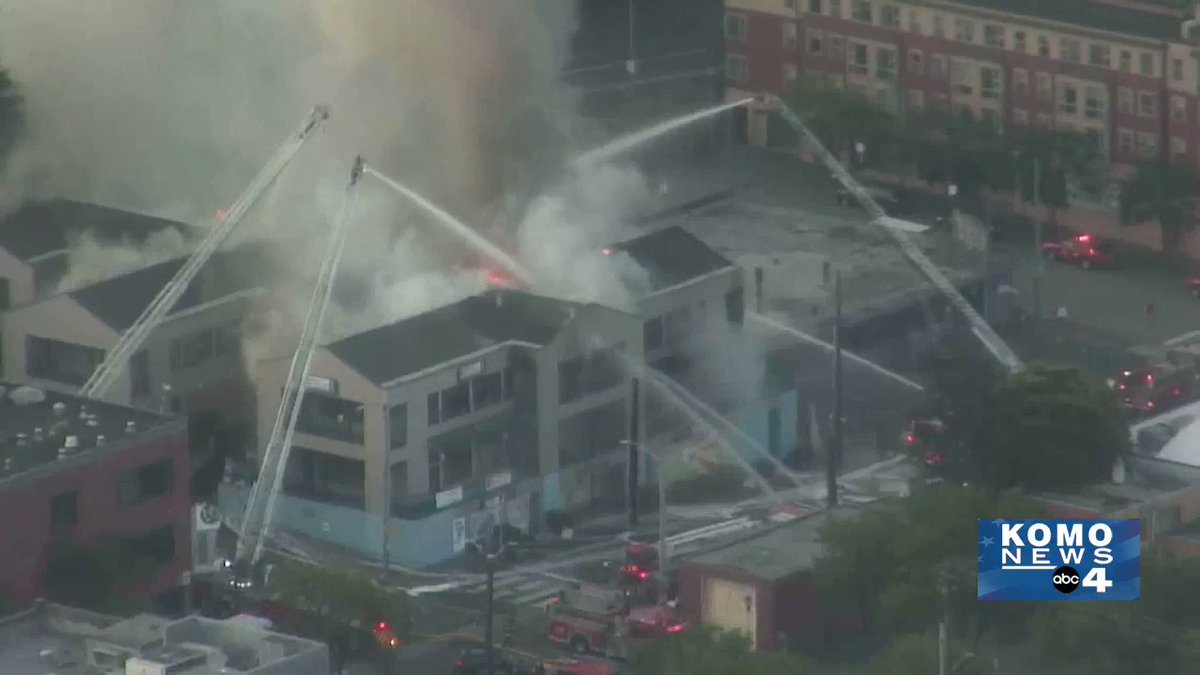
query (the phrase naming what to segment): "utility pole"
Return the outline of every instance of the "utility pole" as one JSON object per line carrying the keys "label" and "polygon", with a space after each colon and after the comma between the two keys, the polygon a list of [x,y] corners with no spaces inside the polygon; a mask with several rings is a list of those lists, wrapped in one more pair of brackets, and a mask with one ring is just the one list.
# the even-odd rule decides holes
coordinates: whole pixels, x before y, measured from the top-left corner
{"label": "utility pole", "polygon": [[837,477],[842,451],[842,335],[842,318],[841,273],[836,271],[833,278],[834,309],[833,344],[834,348],[832,402],[832,426],[826,461],[827,505],[831,508],[838,506],[838,494]]}
{"label": "utility pole", "polygon": [[949,605],[948,598],[949,584],[948,571],[944,568],[939,568],[938,573],[939,577],[938,582],[942,607],[942,616],[939,622],[938,631],[938,653],[939,675],[947,675],[948,659],[948,639]]}
{"label": "utility pole", "polygon": [[639,487],[639,468],[640,455],[639,451],[640,431],[640,392],[639,381],[636,377],[631,379],[631,391],[630,396],[631,404],[629,437],[627,462],[628,524],[631,531],[637,528],[639,515],[638,493]]}
{"label": "utility pole", "polygon": [[494,612],[494,570],[493,557],[488,551],[491,546],[490,536],[489,541],[484,544],[484,557],[486,569],[486,589],[485,622],[484,633],[486,664],[487,668],[486,673],[490,675],[495,673],[494,660],[494,638],[493,634]]}
{"label": "utility pole", "polygon": [[636,77],[637,69],[635,42],[635,0],[628,0],[627,8],[628,18],[628,52],[627,56],[626,69],[631,81]]}
{"label": "utility pole", "polygon": [[1034,209],[1034,254],[1035,258],[1032,285],[1032,310],[1035,326],[1039,326],[1042,314],[1041,309],[1041,280],[1044,268],[1044,261],[1041,249],[1043,237],[1043,226],[1041,214],[1041,167],[1040,158],[1035,157],[1033,161],[1033,175],[1032,198]]}

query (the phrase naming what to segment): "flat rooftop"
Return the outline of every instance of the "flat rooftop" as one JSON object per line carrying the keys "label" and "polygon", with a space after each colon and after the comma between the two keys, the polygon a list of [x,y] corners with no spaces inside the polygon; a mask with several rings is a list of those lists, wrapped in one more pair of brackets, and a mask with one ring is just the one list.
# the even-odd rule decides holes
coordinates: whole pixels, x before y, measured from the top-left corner
{"label": "flat rooftop", "polygon": [[[325,675],[328,671],[327,648],[319,643],[235,623],[190,617],[176,621],[146,614],[124,619],[40,601],[35,607],[25,612],[0,619],[0,657],[5,675],[98,675],[109,671],[88,664],[90,650],[98,647],[110,652],[118,651],[167,666],[201,662],[185,671],[191,675],[216,675],[220,673],[257,673],[287,665],[285,672],[301,675]],[[219,653],[218,663],[206,655],[213,651]]]}
{"label": "flat rooftop", "polygon": [[1046,491],[1034,493],[1034,497],[1043,501],[1091,511],[1100,514],[1112,513],[1149,503],[1164,496],[1191,488],[1200,490],[1200,468],[1165,460],[1143,457],[1135,457],[1127,459],[1124,480],[1119,483],[1108,481],[1082,487],[1072,491]]}
{"label": "flat rooftop", "polygon": [[60,459],[60,450],[74,441],[74,449],[62,458],[81,456],[105,445],[132,439],[139,435],[173,426],[184,427],[184,420],[179,417],[0,381],[0,482],[47,467]]}

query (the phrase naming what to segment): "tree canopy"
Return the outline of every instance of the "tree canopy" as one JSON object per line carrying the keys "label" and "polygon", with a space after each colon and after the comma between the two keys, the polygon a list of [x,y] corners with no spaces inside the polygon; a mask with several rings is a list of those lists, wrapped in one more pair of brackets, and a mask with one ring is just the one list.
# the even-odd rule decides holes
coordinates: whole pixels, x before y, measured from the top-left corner
{"label": "tree canopy", "polygon": [[831,152],[841,154],[851,151],[856,143],[862,142],[869,148],[868,153],[886,152],[885,146],[897,141],[899,128],[895,115],[877,105],[863,94],[853,90],[833,87],[817,77],[806,76],[799,79],[787,99],[787,103],[799,115]]}
{"label": "tree canopy", "polygon": [[721,631],[707,626],[695,626],[681,634],[652,642],[635,652],[630,664],[631,675],[778,675],[784,673],[791,675],[804,675],[817,672],[808,660],[780,651],[751,651],[749,641],[739,633]]}
{"label": "tree canopy", "polygon": [[1114,393],[1104,383],[1072,367],[1037,364],[1009,376],[985,394],[986,413],[970,433],[970,450],[979,478],[994,487],[1006,488],[1019,486],[1034,489],[1058,489],[1088,484],[1109,477],[1115,459],[1131,450],[1125,416]]}
{"label": "tree canopy", "polygon": [[[860,671],[864,675],[888,675],[938,673],[938,641],[936,637],[924,635],[906,635],[897,639]],[[960,643],[951,642],[947,650],[948,660],[948,671],[958,675],[994,675],[995,670],[989,661],[977,656]]]}
{"label": "tree canopy", "polygon": [[268,592],[285,604],[310,612],[320,625],[316,629],[323,630],[336,623],[371,621],[386,622],[395,636],[403,639],[410,633],[412,626],[411,600],[408,596],[395,590],[381,587],[365,574],[341,570],[294,561],[283,561],[274,567],[269,578]]}
{"label": "tree canopy", "polygon": [[1175,249],[1184,233],[1195,225],[1194,221],[1196,173],[1188,166],[1180,163],[1150,162],[1139,165],[1131,178],[1122,185],[1120,196],[1120,217],[1123,224],[1129,225],[1154,220],[1160,224],[1163,245],[1165,249]]}

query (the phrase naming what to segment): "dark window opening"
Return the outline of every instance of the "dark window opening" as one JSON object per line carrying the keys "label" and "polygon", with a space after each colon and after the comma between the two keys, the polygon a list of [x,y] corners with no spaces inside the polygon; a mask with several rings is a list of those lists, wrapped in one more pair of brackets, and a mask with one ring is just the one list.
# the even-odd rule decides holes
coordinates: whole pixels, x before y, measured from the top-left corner
{"label": "dark window opening", "polygon": [[440,393],[436,392],[428,395],[427,400],[428,422],[430,426],[438,424],[441,420]]}
{"label": "dark window opening", "polygon": [[559,364],[559,400],[563,403],[571,401],[582,395],[582,381],[584,369],[584,357],[575,357]]}
{"label": "dark window opening", "polygon": [[389,420],[389,425],[390,447],[395,448],[403,447],[407,442],[407,405],[403,403],[392,407],[388,410]]}
{"label": "dark window opening", "polygon": [[514,377],[515,377],[513,368],[510,366],[503,371],[503,396],[505,400],[509,400],[513,398],[514,394]]}
{"label": "dark window opening", "polygon": [[645,321],[643,327],[643,333],[644,347],[647,351],[660,348],[664,345],[664,334],[663,321],[661,317],[655,317],[655,318]]}
{"label": "dark window opening", "polygon": [[170,563],[176,556],[176,540],[173,526],[167,525],[139,535],[130,536],[123,542],[125,550],[136,560],[160,565]]}
{"label": "dark window opening", "polygon": [[68,259],[66,254],[54,255],[40,259],[31,265],[33,270],[35,294],[38,298],[54,292],[65,275],[68,268]]}
{"label": "dark window opening", "polygon": [[559,403],[568,403],[586,395],[604,391],[620,384],[624,378],[624,369],[620,354],[623,344],[616,347],[597,350],[586,355],[572,358],[559,364]]}
{"label": "dark window opening", "polygon": [[474,409],[476,410],[500,403],[504,400],[503,372],[496,372],[476,377],[471,381],[471,385]]}
{"label": "dark window opening", "polygon": [[240,345],[242,336],[241,323],[239,320],[214,329],[214,351],[217,356],[235,355],[240,353]]}
{"label": "dark window opening", "polygon": [[173,488],[174,472],[173,459],[162,459],[135,469],[123,471],[118,479],[118,504],[123,507],[139,504],[171,493]]}
{"label": "dark window opening", "polygon": [[744,290],[741,286],[727,292],[725,298],[726,317],[728,322],[741,325],[744,321],[745,313],[745,305]]}
{"label": "dark window opening", "polygon": [[9,279],[0,277],[0,311],[9,309],[12,303],[11,294],[11,283]]}
{"label": "dark window opening", "polygon": [[150,393],[150,373],[148,357],[148,353],[143,349],[132,356],[129,362],[129,366],[131,393],[131,397],[139,397],[144,396]]}
{"label": "dark window opening", "polygon": [[206,329],[194,334],[175,339],[171,343],[171,368],[175,371],[197,367],[214,358],[215,354],[214,341],[214,330]]}
{"label": "dark window opening", "polygon": [[594,458],[619,448],[621,440],[629,437],[627,425],[627,401],[621,400],[573,416],[560,422],[559,427],[559,456],[560,468],[565,467]]}
{"label": "dark window opening", "polygon": [[453,386],[441,392],[442,421],[448,420],[471,413],[470,382],[466,381]]}
{"label": "dark window opening", "polygon": [[84,384],[103,360],[104,350],[40,337],[27,336],[26,369],[29,376],[39,379],[49,380],[66,384],[80,385]]}
{"label": "dark window opening", "polygon": [[285,488],[288,493],[299,497],[361,509],[365,506],[364,484],[365,478],[364,462],[295,446],[289,458],[284,480]]}
{"label": "dark window opening", "polygon": [[402,461],[391,464],[390,473],[389,496],[393,515],[402,515],[404,507],[408,504],[408,463]]}
{"label": "dark window opening", "polygon": [[360,444],[364,442],[364,418],[363,405],[358,402],[310,391],[304,394],[296,430],[308,434],[351,443]]}
{"label": "dark window opening", "polygon": [[472,476],[472,447],[470,437],[456,433],[453,438],[435,440],[430,443],[431,491],[440,492],[465,482]]}
{"label": "dark window opening", "polygon": [[78,491],[74,490],[58,494],[52,498],[50,506],[51,523],[52,527],[74,527],[78,522]]}

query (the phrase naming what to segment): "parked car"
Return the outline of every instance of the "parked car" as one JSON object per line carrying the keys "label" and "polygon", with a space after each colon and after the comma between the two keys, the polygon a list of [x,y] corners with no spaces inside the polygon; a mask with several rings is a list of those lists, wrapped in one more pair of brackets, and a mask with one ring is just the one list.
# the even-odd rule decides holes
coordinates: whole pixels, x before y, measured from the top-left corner
{"label": "parked car", "polygon": [[1093,234],[1082,234],[1070,239],[1057,242],[1046,242],[1042,244],[1041,250],[1047,258],[1078,265],[1086,270],[1103,267],[1110,268],[1115,265],[1115,255],[1110,244],[1097,239]]}
{"label": "parked car", "polygon": [[1200,277],[1192,277],[1187,280],[1186,284],[1189,291],[1194,297],[1200,298]]}

